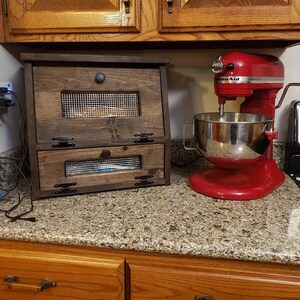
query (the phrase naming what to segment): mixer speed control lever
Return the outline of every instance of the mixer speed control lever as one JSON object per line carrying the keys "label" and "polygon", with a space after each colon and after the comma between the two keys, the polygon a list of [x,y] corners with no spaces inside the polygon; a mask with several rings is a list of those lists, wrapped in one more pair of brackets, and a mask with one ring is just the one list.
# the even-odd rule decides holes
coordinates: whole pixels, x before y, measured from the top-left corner
{"label": "mixer speed control lever", "polygon": [[213,63],[211,69],[212,67],[212,71],[217,74],[222,73],[224,70],[224,65],[221,59],[223,57],[219,56]]}

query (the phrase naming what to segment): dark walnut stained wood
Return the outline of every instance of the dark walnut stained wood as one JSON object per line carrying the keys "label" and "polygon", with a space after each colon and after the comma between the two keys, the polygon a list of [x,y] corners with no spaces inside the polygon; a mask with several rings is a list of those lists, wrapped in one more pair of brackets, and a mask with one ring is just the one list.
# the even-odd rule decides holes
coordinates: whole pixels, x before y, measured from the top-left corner
{"label": "dark walnut stained wood", "polygon": [[[71,299],[74,292],[81,299],[128,299],[135,300],[158,299],[173,299],[178,300],[193,299],[197,296],[210,296],[214,300],[299,300],[300,290],[300,265],[289,265],[270,263],[251,262],[198,257],[160,254],[120,250],[114,250],[86,247],[54,245],[25,242],[9,241],[0,240],[0,276],[2,277],[8,274],[15,274],[20,276],[22,282],[30,284],[37,281],[44,276],[57,281],[57,287],[42,292],[43,297],[39,298],[37,292],[34,299],[56,300],[61,299]],[[13,289],[9,290],[5,282],[0,282],[0,299],[11,300],[21,299],[28,300],[33,296],[32,291],[17,291]]]}
{"label": "dark walnut stained wood", "polygon": [[[151,181],[164,178],[164,144],[150,144],[145,147],[144,145],[139,145],[112,147],[66,150],[48,151],[38,151],[38,157],[40,180],[40,187],[41,191],[54,190],[54,185],[62,183],[69,183],[76,182],[77,184],[75,188],[94,186],[98,186],[108,184],[113,185],[117,188],[119,183],[127,183],[132,185],[139,182],[135,177],[152,175]],[[66,176],[65,166],[66,162],[74,162],[92,160],[97,161],[105,151],[109,151],[112,158],[123,158],[135,156],[140,156],[140,168],[132,170],[125,170],[110,172],[89,173],[88,168],[83,174]]]}
{"label": "dark walnut stained wood", "polygon": [[[166,67],[167,59],[148,58],[123,56],[108,56],[65,54],[32,54],[22,54],[25,66],[26,92],[26,104],[28,124],[27,131],[32,181],[32,199],[44,197],[65,195],[153,185],[170,184],[170,125],[167,94]],[[116,159],[121,168],[103,172],[103,161],[98,165],[98,160],[103,158]],[[78,174],[67,172],[66,165],[70,168],[81,168]],[[95,78],[98,73],[105,74],[104,81],[100,82]],[[90,162],[94,168],[100,168],[99,172],[91,169],[83,170]],[[59,138],[69,137],[66,146],[59,142]],[[61,186],[76,182],[76,187]],[[140,137],[145,134],[150,134],[146,140]],[[129,169],[126,165],[125,159],[129,159]],[[139,163],[130,169],[131,163]],[[105,152],[110,155],[102,157]],[[118,93],[123,95],[118,99]]]}
{"label": "dark walnut stained wood", "polygon": [[[121,0],[85,1],[43,1],[39,0],[29,1],[8,0],[9,4],[8,16],[4,16],[4,26],[2,32],[2,41],[11,42],[104,42],[177,41],[228,41],[251,40],[296,41],[300,39],[300,13],[298,0],[248,0],[224,1],[218,0],[173,0],[173,13],[168,12],[167,0],[130,0],[130,14],[124,13],[124,6]],[[241,45],[245,47],[244,41]]]}
{"label": "dark walnut stained wood", "polygon": [[[134,138],[134,134],[145,132],[153,133],[153,137],[160,137],[164,136],[164,132],[163,115],[161,103],[160,73],[159,69],[124,68],[90,67],[60,67],[38,66],[33,68],[34,91],[37,133],[37,143],[47,143],[51,142],[52,138],[58,136],[74,136],[76,144],[92,140],[105,140]],[[78,114],[75,107],[69,108],[79,117],[67,118],[62,115],[62,106],[61,93],[65,91],[69,91],[73,93],[96,93],[100,92],[109,93],[120,92],[125,93],[138,93],[139,103],[138,108],[140,116],[116,118],[112,119],[107,117],[99,118],[92,116],[96,112],[95,107],[86,107],[86,112],[91,117],[85,117],[85,114]],[[102,84],[96,82],[95,77],[100,72],[107,76]],[[124,110],[116,108],[112,113],[116,115],[126,113],[126,107]],[[113,129],[117,130],[117,136],[113,137]],[[107,107],[103,106],[104,112]],[[78,110],[80,113],[80,106]]]}

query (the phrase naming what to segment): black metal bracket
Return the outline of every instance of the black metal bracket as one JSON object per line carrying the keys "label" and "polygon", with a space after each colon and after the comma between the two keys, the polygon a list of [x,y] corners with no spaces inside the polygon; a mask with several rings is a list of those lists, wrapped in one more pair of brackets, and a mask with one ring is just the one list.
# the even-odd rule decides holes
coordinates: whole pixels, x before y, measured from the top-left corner
{"label": "black metal bracket", "polygon": [[52,140],[53,141],[58,141],[58,144],[53,144],[52,147],[55,148],[62,148],[71,147],[75,147],[75,144],[73,143],[69,144],[69,141],[74,140],[75,140],[75,137],[73,136],[61,136],[57,137],[53,137]]}
{"label": "black metal bracket", "polygon": [[150,185],[154,183],[153,181],[148,181],[148,179],[153,178],[153,175],[142,175],[144,176],[139,176],[133,177],[137,180],[140,180],[140,182],[135,183],[135,186],[143,186]]}
{"label": "black metal bracket", "polygon": [[135,137],[139,137],[140,138],[134,141],[136,143],[148,143],[153,142],[153,139],[149,139],[150,136],[153,136],[153,133],[138,133],[134,134]]}
{"label": "black metal bracket", "polygon": [[76,193],[77,191],[77,189],[73,189],[69,188],[72,186],[76,186],[77,184],[77,182],[72,182],[70,183],[66,183],[58,184],[54,185],[54,188],[60,188],[60,190],[55,191],[55,194],[65,194]]}

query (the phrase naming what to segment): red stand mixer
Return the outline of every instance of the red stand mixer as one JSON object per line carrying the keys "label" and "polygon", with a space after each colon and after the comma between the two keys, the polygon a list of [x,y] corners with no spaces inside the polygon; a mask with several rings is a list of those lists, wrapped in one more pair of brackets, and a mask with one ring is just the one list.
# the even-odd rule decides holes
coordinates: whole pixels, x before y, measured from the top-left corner
{"label": "red stand mixer", "polygon": [[[270,193],[283,183],[285,176],[278,168],[273,159],[273,141],[277,136],[277,132],[273,127],[275,112],[275,99],[278,91],[283,87],[284,73],[284,67],[280,60],[273,56],[236,52],[232,52],[218,58],[212,65],[212,69],[215,74],[215,92],[218,97],[219,113],[206,113],[194,115],[194,138],[197,150],[216,166],[214,167],[197,171],[190,176],[189,183],[191,188],[200,193],[217,198],[235,200],[247,200],[260,198]],[[224,113],[224,106],[227,100],[234,101],[239,97],[246,97],[241,105],[239,113]]]}

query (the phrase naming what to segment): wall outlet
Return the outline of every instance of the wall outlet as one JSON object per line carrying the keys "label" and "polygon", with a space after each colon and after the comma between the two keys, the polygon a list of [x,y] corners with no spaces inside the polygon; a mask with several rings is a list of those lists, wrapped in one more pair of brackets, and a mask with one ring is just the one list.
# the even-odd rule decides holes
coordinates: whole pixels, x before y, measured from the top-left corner
{"label": "wall outlet", "polygon": [[[12,94],[6,93],[2,93],[0,90],[0,97],[2,100],[2,101],[6,102],[6,100],[10,102],[8,103],[13,103],[13,98]],[[6,103],[5,105],[0,107],[0,126],[1,126],[3,122],[2,115],[7,113],[8,111],[8,107],[6,107]],[[11,82],[0,82],[0,88],[6,88],[10,91],[13,91],[13,86]]]}
{"label": "wall outlet", "polygon": [[11,82],[0,82],[0,88],[3,87],[9,89],[11,91],[13,91],[13,86]]}

